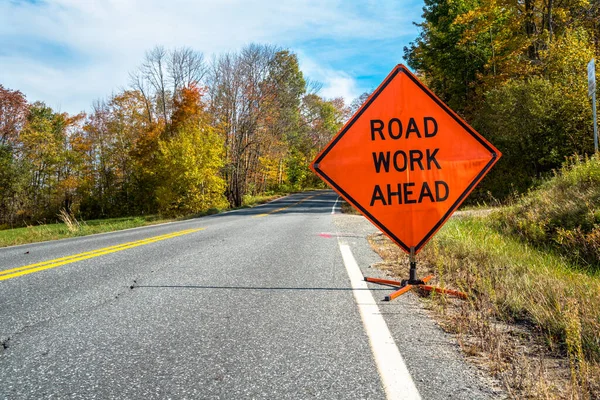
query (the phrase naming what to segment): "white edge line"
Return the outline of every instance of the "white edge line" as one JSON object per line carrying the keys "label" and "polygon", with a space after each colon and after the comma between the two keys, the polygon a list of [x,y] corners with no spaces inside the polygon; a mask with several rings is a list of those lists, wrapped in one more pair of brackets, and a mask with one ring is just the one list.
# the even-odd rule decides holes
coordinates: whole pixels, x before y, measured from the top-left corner
{"label": "white edge line", "polygon": [[361,317],[381,379],[387,399],[420,400],[420,395],[398,349],[386,323],[381,314],[379,308],[370,291],[348,245],[339,243],[341,253],[353,290],[354,295]]}
{"label": "white edge line", "polygon": [[338,196],[332,208],[331,214],[334,215],[335,213],[335,208],[340,198],[339,196]]}

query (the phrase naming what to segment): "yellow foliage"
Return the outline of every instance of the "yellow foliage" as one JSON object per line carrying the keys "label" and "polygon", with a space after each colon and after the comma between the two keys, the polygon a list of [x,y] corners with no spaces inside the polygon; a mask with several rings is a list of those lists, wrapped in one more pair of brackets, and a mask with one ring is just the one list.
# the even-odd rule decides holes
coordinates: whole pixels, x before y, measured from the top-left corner
{"label": "yellow foliage", "polygon": [[224,196],[225,182],[221,176],[220,171],[223,166],[223,141],[211,127],[188,124],[179,129],[173,138],[159,141],[159,161],[161,181],[157,190],[157,200],[161,211],[170,214],[186,214],[203,212],[213,208],[222,208],[227,206],[227,202]]}
{"label": "yellow foliage", "polygon": [[285,181],[286,177],[285,169],[283,164],[283,160],[279,157],[275,155],[267,155],[259,157],[260,166],[265,178],[267,187],[271,187],[281,183],[281,182]]}

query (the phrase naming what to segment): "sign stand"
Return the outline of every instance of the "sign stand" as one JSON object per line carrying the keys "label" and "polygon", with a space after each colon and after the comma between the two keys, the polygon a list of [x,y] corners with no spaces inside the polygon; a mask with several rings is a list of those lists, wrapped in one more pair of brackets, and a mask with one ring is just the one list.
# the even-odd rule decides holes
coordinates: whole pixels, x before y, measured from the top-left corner
{"label": "sign stand", "polygon": [[433,275],[429,275],[421,280],[417,278],[415,248],[411,246],[409,257],[410,270],[409,271],[409,279],[400,281],[389,280],[369,277],[365,277],[364,280],[368,282],[390,286],[398,288],[398,289],[383,299],[386,301],[390,301],[400,296],[415,287],[426,291],[447,294],[466,300],[468,298],[467,294],[463,292],[426,285],[427,282],[433,278]]}

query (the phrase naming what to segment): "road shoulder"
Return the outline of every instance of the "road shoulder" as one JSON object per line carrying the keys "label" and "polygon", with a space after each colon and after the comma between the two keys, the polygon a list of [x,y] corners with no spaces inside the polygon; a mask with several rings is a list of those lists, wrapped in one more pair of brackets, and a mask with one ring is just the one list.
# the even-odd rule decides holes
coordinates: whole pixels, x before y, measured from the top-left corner
{"label": "road shoulder", "polygon": [[[394,290],[379,285],[369,284],[374,297],[416,385],[423,399],[494,399],[506,397],[498,382],[467,361],[460,349],[455,337],[441,329],[414,293],[409,293],[391,302],[383,301],[384,296]],[[362,216],[335,213],[333,217],[336,233],[340,243],[349,245],[356,260],[364,276],[390,279],[383,272],[372,266],[382,259],[371,249],[366,236],[379,231]]]}

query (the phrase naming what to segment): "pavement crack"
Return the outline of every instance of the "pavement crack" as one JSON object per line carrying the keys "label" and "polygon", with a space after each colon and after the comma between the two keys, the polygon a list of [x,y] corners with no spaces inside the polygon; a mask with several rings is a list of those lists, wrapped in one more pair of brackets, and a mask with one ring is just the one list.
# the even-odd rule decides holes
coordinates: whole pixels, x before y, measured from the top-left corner
{"label": "pavement crack", "polygon": [[54,322],[78,315],[88,313],[101,308],[104,306],[115,302],[135,288],[139,286],[136,278],[131,286],[126,286],[114,295],[108,296],[94,304],[88,306],[82,307],[64,314],[58,315],[52,318],[42,319],[20,327],[4,338],[0,337],[0,354],[8,350],[12,346],[8,343],[16,339],[16,338],[42,326],[47,326]]}

